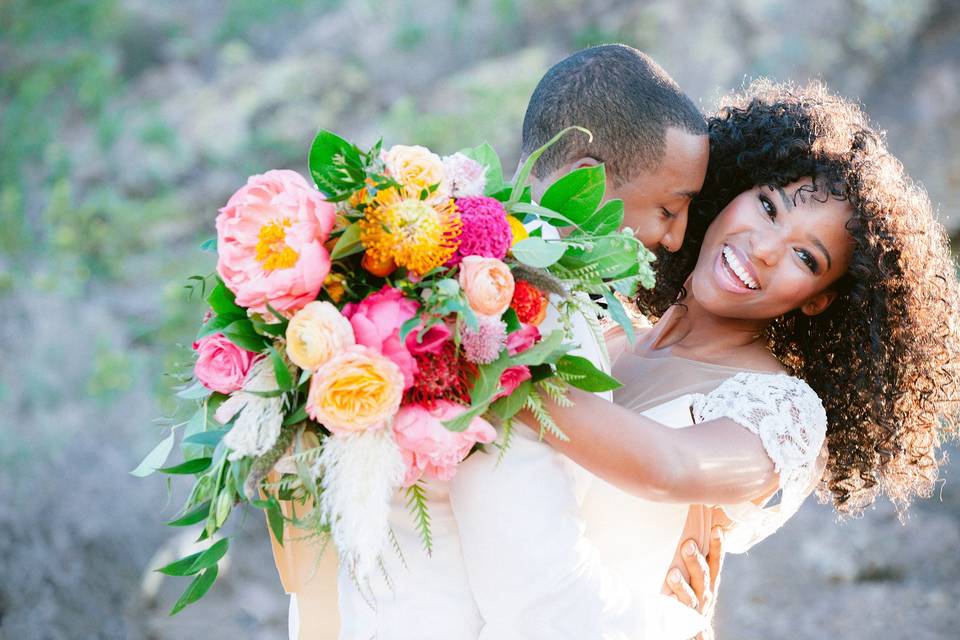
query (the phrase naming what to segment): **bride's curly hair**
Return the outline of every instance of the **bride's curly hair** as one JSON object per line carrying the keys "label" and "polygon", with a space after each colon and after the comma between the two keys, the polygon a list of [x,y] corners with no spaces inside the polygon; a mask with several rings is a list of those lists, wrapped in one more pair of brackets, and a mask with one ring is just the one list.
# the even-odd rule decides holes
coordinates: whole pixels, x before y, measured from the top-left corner
{"label": "bride's curly hair", "polygon": [[820,492],[842,513],[858,513],[883,491],[902,511],[914,496],[930,496],[942,458],[939,449],[944,436],[957,435],[960,379],[960,304],[956,271],[944,230],[936,221],[926,192],[906,175],[902,166],[886,149],[882,134],[874,130],[859,106],[830,93],[820,82],[801,87],[762,80],[723,99],[718,113],[709,119],[710,159],[703,191],[690,208],[687,234],[680,252],[660,255],[657,287],[639,294],[639,310],[655,318],[686,295],[683,285],[693,269],[708,225],[734,197],[757,186],[781,187],[808,177],[817,188],[798,191],[795,197],[835,198],[848,202],[853,212],[847,227],[855,246],[849,270],[834,286],[840,295],[824,313],[810,318],[796,310],[774,320],[766,331],[769,348],[792,374],[806,381],[819,395],[827,411],[829,457]]}

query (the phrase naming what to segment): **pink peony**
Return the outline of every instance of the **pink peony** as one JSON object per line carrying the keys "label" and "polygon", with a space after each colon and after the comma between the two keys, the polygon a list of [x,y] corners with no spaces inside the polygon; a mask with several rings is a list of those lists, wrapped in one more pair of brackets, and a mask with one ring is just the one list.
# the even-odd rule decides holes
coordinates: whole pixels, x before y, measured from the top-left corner
{"label": "pink peony", "polygon": [[444,171],[450,184],[451,194],[454,198],[483,195],[486,184],[486,168],[478,162],[461,153],[459,152],[443,158]]}
{"label": "pink peony", "polygon": [[499,383],[503,389],[494,396],[494,400],[508,396],[513,393],[520,384],[526,380],[531,379],[531,373],[528,367],[524,365],[518,365],[507,368],[501,375]]}
{"label": "pink peony", "polygon": [[409,487],[423,477],[447,481],[451,480],[455,474],[457,465],[464,459],[475,443],[490,443],[496,438],[496,431],[487,421],[476,416],[463,432],[452,432],[441,423],[456,418],[468,408],[446,400],[438,400],[432,410],[418,404],[402,406],[393,420],[393,430],[407,467],[404,485]]}
{"label": "pink peony", "polygon": [[509,334],[506,340],[506,346],[510,355],[515,355],[528,349],[541,339],[541,335],[537,326],[533,325],[523,325],[521,329],[515,331]]}
{"label": "pink peony", "polygon": [[289,170],[273,170],[261,175],[251,176],[244,187],[233,194],[216,219],[218,238],[218,259],[217,270],[227,287],[236,295],[237,304],[259,313],[267,313],[267,302],[279,311],[292,313],[316,298],[330,269],[330,257],[324,245],[334,224],[336,207],[329,203],[297,173]]}
{"label": "pink peony", "polygon": [[404,341],[400,341],[400,330],[405,322],[415,316],[419,309],[419,303],[406,297],[397,289],[385,285],[380,291],[369,296],[361,302],[345,305],[343,315],[349,319],[354,331],[357,343],[375,349],[393,361],[402,372],[406,389],[413,385],[417,367],[414,355],[420,353],[438,353],[452,332],[443,324],[432,327],[425,333],[421,342],[417,343],[419,329],[410,332]]}
{"label": "pink peony", "polygon": [[258,355],[235,345],[221,333],[206,336],[193,343],[193,349],[199,353],[194,370],[196,378],[207,388],[220,393],[229,394],[241,389],[250,370]]}
{"label": "pink peony", "polygon": [[476,256],[503,259],[512,246],[513,234],[503,205],[495,199],[483,196],[458,198],[455,203],[461,215],[462,229],[460,236],[460,243],[456,251],[447,262],[448,265],[458,265],[465,256]]}

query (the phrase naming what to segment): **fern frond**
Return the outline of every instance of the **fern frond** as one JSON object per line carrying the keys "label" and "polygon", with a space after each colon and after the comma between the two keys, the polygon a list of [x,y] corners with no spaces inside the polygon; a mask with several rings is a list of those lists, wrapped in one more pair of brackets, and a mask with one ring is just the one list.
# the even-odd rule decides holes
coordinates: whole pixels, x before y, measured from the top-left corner
{"label": "fern frond", "polygon": [[431,527],[431,519],[429,514],[426,496],[424,487],[419,482],[410,486],[406,492],[408,510],[414,518],[416,526],[428,555],[432,555],[433,541]]}
{"label": "fern frond", "polygon": [[547,378],[537,383],[538,387],[549,396],[554,403],[561,407],[570,407],[574,405],[574,402],[570,400],[567,396],[569,388],[565,381],[561,379],[556,380]]}
{"label": "fern frond", "polygon": [[498,441],[495,445],[499,448],[499,452],[496,465],[499,465],[502,461],[504,456],[511,445],[514,429],[513,425],[514,421],[514,417],[510,417],[503,422],[502,442]]}
{"label": "fern frond", "polygon": [[398,540],[392,528],[389,528],[388,531],[391,544],[399,559],[404,569],[410,570],[405,560],[405,558]]}
{"label": "fern frond", "polygon": [[536,389],[531,389],[530,393],[525,403],[525,407],[533,414],[540,426],[540,437],[542,440],[547,431],[561,441],[569,441],[569,439],[553,420],[543,403],[542,398]]}

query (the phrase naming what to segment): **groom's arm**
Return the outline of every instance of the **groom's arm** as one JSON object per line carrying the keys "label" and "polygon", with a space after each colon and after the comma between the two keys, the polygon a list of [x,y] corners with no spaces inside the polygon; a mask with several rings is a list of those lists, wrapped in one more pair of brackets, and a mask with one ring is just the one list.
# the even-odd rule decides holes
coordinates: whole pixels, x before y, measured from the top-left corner
{"label": "groom's arm", "polygon": [[[691,539],[684,542],[681,547],[681,555],[690,580],[685,580],[682,573],[675,569],[671,569],[664,582],[664,591],[669,593],[680,602],[697,610],[712,622],[718,589],[723,558],[723,529],[717,525],[712,531],[707,556],[702,554],[695,541]],[[698,640],[709,640],[713,638],[712,629],[698,636]]]}

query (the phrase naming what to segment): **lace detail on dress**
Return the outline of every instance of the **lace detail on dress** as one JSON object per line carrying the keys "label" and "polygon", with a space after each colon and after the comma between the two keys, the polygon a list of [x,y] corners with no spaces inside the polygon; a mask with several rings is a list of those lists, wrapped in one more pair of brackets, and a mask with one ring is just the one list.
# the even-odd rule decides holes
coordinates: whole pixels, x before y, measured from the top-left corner
{"label": "lace detail on dress", "polygon": [[767,454],[773,462],[779,475],[780,503],[763,509],[751,504],[724,509],[735,523],[726,537],[731,551],[742,552],[772,533],[794,514],[819,480],[822,470],[817,458],[824,446],[827,422],[826,413],[818,396],[804,381],[784,374],[740,373],[726,381],[708,395],[694,394],[692,409],[696,423],[726,416],[759,436]]}

